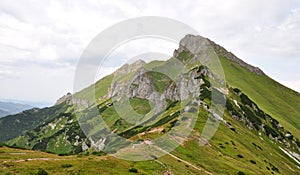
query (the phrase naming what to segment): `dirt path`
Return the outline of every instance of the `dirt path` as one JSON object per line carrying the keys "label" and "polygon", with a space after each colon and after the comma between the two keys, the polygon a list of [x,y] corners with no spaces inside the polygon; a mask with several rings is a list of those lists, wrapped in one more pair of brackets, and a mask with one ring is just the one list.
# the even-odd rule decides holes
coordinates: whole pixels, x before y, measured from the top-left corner
{"label": "dirt path", "polygon": [[212,173],[202,168],[198,167],[191,163],[176,156],[168,152],[167,152],[164,150],[158,147],[156,147],[157,149],[163,152],[173,158],[186,164],[187,165],[191,166],[189,167],[193,167],[193,168],[205,173],[210,175],[214,175]]}
{"label": "dirt path", "polygon": [[38,160],[47,161],[52,160],[56,161],[61,160],[76,160],[74,159],[65,159],[51,158],[29,158],[27,159],[13,160],[9,160],[1,162],[3,163],[13,162],[16,163],[28,161],[34,161]]}
{"label": "dirt path", "polygon": [[191,167],[193,167],[193,168],[198,170],[207,174],[212,175],[212,173],[202,168],[196,166],[191,163],[180,158],[170,153],[168,155],[174,158],[175,159],[180,161],[183,162]]}

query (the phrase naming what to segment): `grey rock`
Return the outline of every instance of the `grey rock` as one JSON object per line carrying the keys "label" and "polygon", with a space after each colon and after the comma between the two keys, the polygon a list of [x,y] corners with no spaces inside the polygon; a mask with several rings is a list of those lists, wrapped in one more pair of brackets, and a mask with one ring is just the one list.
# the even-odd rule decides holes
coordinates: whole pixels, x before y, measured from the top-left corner
{"label": "grey rock", "polygon": [[196,61],[194,60],[200,58],[203,63],[207,62],[210,57],[211,56],[207,55],[207,51],[214,50],[215,54],[216,52],[218,56],[223,56],[243,67],[254,73],[258,75],[265,75],[263,71],[262,70],[247,63],[237,57],[232,53],[226,50],[226,49],[212,41],[208,39],[201,36],[196,36],[188,34],[180,41],[179,49],[175,50],[173,54],[174,57],[178,57],[180,52],[185,51],[183,50],[188,51],[195,55],[199,55],[196,57],[194,57],[192,61]]}
{"label": "grey rock", "polygon": [[57,105],[58,105],[62,103],[66,102],[67,105],[77,105],[84,106],[86,108],[90,106],[90,104],[89,100],[76,98],[69,92],[70,93],[68,93],[62,97],[58,99],[56,103],[54,104]]}

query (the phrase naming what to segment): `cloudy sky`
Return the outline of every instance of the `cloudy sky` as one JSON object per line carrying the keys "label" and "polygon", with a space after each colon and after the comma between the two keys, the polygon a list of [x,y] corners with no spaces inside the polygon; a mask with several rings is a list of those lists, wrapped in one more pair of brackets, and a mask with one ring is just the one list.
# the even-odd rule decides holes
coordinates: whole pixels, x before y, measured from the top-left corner
{"label": "cloudy sky", "polygon": [[[83,51],[91,40],[103,30],[116,23],[131,18],[143,16],[161,16],[175,19],[189,25],[198,31],[201,35],[209,38],[220,44],[247,62],[263,69],[268,75],[287,86],[296,90],[300,91],[300,46],[300,3],[296,0],[270,0],[266,1],[256,0],[203,0],[199,1],[185,0],[176,1],[150,0],[137,1],[112,0],[80,0],[75,2],[70,0],[62,1],[28,1],[0,0],[0,98],[45,102],[51,104],[62,95],[73,91],[73,82],[76,65]],[[108,73],[114,69],[114,65],[103,68]],[[171,48],[166,47],[164,51],[172,52]]]}

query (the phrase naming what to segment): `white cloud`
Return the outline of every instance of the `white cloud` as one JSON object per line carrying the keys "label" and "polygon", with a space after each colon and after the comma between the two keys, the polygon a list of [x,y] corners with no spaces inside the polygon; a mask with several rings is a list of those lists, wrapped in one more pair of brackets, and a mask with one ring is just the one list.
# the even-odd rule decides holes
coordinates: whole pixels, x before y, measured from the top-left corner
{"label": "white cloud", "polygon": [[[65,92],[72,90],[73,71],[76,63],[87,44],[100,32],[110,26],[125,19],[142,16],[162,16],[177,19],[195,28],[202,35],[216,41],[248,62],[265,69],[266,72],[276,79],[284,80],[290,78],[297,80],[300,73],[297,67],[292,65],[299,65],[300,51],[300,4],[295,0],[273,0],[269,1],[253,0],[229,0],[225,2],[220,0],[204,1],[179,0],[175,1],[158,1],[148,0],[142,1],[104,0],[98,1],[94,0],[64,1],[25,1],[3,0],[0,4],[0,77],[1,85],[6,84],[0,90],[0,96],[7,98],[17,98],[23,100],[31,100],[41,95],[45,101],[53,101]],[[149,42],[140,47],[131,46],[119,52],[127,57],[137,49],[145,50]],[[15,87],[27,87],[17,93]],[[49,74],[47,83],[45,83],[45,74]],[[111,72],[111,66],[103,72]],[[35,84],[30,88],[30,84]],[[44,92],[48,94],[43,96]]]}

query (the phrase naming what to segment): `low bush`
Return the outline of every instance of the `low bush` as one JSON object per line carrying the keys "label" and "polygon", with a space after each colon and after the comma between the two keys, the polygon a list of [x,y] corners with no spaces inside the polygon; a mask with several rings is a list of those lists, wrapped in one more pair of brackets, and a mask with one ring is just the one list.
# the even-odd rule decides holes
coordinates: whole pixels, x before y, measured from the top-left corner
{"label": "low bush", "polygon": [[72,167],[72,164],[62,164],[61,167],[64,168],[68,168]]}
{"label": "low bush", "polygon": [[48,174],[45,170],[41,169],[39,169],[36,175],[48,175]]}
{"label": "low bush", "polygon": [[236,174],[241,175],[245,175],[245,173],[240,171]]}
{"label": "low bush", "polygon": [[99,152],[95,151],[93,152],[92,153],[92,154],[97,156],[101,156],[105,155],[105,153],[101,151]]}
{"label": "low bush", "polygon": [[138,170],[135,168],[133,167],[129,169],[129,172],[134,173],[138,173]]}
{"label": "low bush", "polygon": [[242,158],[243,158],[245,157],[241,155],[239,154],[238,153],[237,157]]}

